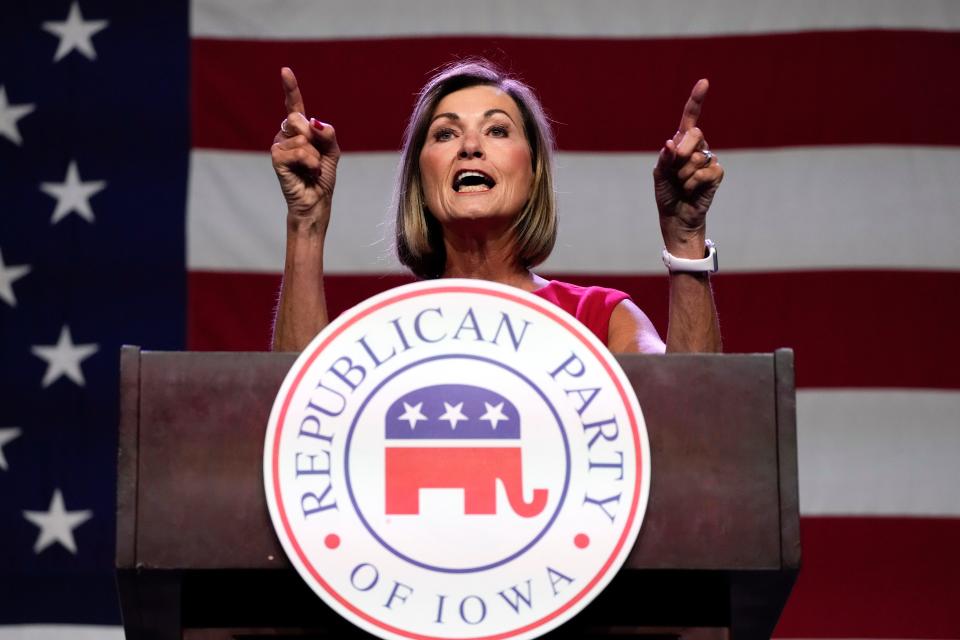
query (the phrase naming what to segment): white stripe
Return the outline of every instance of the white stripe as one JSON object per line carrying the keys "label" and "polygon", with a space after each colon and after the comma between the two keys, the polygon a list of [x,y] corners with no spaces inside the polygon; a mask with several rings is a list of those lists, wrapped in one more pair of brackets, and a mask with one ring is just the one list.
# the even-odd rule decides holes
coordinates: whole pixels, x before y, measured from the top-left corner
{"label": "white stripe", "polygon": [[[709,234],[717,243],[723,272],[845,268],[870,268],[954,270],[959,269],[957,204],[960,200],[960,152],[953,148],[867,146],[794,148],[779,150],[720,152],[727,175],[709,216]],[[654,154],[563,153],[558,155],[557,188],[559,195],[560,233],[554,254],[540,270],[550,272],[662,273],[661,244],[650,175]],[[192,153],[188,203],[188,267],[193,270],[276,272],[282,271],[285,209],[267,153],[197,151]],[[389,153],[347,153],[340,163],[333,218],[327,244],[328,272],[381,272],[399,269],[389,249],[389,209],[397,155]]]}
{"label": "white stripe", "polygon": [[797,397],[800,508],[803,515],[853,515],[960,516],[960,391],[868,391],[800,390]]}
{"label": "white stripe", "polygon": [[[192,154],[188,193],[187,265],[189,269],[264,272],[277,272],[283,269],[285,232],[285,205],[267,153],[212,152],[194,150]],[[396,163],[396,154],[350,154],[341,159],[334,199],[334,211],[326,243],[325,258],[327,272],[379,272],[400,270],[399,265],[389,252],[387,218]]]}
{"label": "white stripe", "polygon": [[467,34],[476,35],[607,37],[662,37],[882,28],[948,30],[960,29],[960,3],[944,0],[776,0],[734,0],[711,3],[703,0],[595,0],[589,3],[578,0],[529,1],[489,0],[481,5],[469,0],[412,0],[404,2],[385,2],[381,0],[345,0],[333,3],[310,0],[195,0],[191,5],[191,30],[193,37],[271,39],[339,39]]}
{"label": "white stripe", "polygon": [[121,626],[61,625],[22,625],[0,626],[0,640],[123,640],[125,635]]}

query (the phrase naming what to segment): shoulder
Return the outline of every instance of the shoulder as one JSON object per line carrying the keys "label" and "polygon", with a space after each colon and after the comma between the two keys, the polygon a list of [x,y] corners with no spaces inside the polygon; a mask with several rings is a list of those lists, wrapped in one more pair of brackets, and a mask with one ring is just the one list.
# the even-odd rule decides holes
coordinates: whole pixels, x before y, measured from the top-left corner
{"label": "shoulder", "polygon": [[559,306],[585,325],[613,352],[642,352],[663,353],[665,347],[651,321],[630,298],[629,294],[613,288],[594,286],[582,286],[554,280],[533,293]]}
{"label": "shoulder", "polygon": [[607,346],[610,351],[616,353],[665,353],[666,346],[649,317],[630,299],[625,299],[615,307],[610,317],[607,340]]}

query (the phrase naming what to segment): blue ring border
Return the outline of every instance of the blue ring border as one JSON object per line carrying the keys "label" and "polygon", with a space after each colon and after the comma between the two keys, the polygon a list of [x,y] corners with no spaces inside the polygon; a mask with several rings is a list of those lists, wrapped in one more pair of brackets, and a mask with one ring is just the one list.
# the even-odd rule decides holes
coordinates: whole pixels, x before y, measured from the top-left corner
{"label": "blue ring border", "polygon": [[[541,539],[551,527],[564,504],[570,481],[570,445],[561,420],[555,408],[542,391],[526,376],[510,367],[493,359],[471,354],[443,354],[422,359],[405,365],[382,380],[367,396],[358,409],[350,426],[344,448],[344,472],[349,496],[355,512],[368,532],[386,549],[399,558],[417,567],[442,573],[461,574],[480,572],[495,568],[513,560],[525,553]],[[349,454],[353,435],[359,419],[368,403],[384,385],[403,372],[428,362],[447,359],[470,359],[487,363],[507,370],[524,381],[540,396],[555,418],[564,446],[566,472],[562,492],[556,508],[550,519],[533,540],[516,552],[499,561],[480,566],[457,569],[430,565],[413,559],[398,551],[381,538],[367,521],[357,503],[350,480]]]}

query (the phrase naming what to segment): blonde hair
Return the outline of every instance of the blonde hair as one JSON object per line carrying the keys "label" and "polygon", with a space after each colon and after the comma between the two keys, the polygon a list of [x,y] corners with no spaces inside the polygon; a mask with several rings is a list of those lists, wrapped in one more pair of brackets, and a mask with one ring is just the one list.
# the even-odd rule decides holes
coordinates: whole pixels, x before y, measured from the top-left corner
{"label": "blonde hair", "polygon": [[442,276],[446,261],[446,253],[441,226],[427,209],[423,194],[419,159],[435,108],[444,97],[459,90],[475,86],[493,86],[507,94],[514,100],[521,114],[524,133],[530,148],[533,173],[531,196],[510,230],[515,236],[517,260],[524,269],[543,263],[550,254],[555,243],[557,225],[552,173],[554,141],[549,122],[539,101],[530,87],[503,72],[487,60],[474,59],[450,64],[440,69],[425,85],[419,94],[405,132],[395,197],[396,205],[396,249],[399,260],[420,278],[437,278]]}

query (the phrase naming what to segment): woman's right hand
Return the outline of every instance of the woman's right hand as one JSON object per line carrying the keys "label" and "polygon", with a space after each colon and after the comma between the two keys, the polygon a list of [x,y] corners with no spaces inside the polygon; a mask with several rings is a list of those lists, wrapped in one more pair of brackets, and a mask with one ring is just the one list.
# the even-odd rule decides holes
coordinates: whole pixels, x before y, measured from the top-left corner
{"label": "woman's right hand", "polygon": [[307,119],[302,97],[295,75],[289,67],[281,69],[281,78],[288,115],[274,139],[271,149],[272,162],[288,207],[288,213],[297,217],[311,219],[325,229],[329,219],[332,198],[336,180],[336,171],[340,153],[333,127],[313,118]]}

